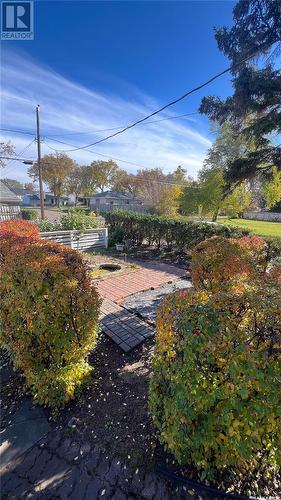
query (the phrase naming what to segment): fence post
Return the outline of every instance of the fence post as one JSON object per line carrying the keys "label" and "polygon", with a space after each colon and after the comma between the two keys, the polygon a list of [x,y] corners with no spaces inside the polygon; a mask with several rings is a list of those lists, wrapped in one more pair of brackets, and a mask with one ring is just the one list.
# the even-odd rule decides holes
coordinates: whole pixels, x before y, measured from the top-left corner
{"label": "fence post", "polygon": [[73,248],[73,231],[70,231],[70,246],[72,250]]}
{"label": "fence post", "polygon": [[108,247],[108,228],[104,228],[104,231],[105,245],[106,250]]}

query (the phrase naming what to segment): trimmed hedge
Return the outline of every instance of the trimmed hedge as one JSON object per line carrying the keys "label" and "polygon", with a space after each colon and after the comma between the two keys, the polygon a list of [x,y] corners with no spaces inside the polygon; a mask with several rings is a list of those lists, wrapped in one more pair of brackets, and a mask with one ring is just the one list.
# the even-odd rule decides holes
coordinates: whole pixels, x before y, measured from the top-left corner
{"label": "trimmed hedge", "polygon": [[[234,228],[224,225],[199,222],[187,221],[181,218],[172,218],[129,211],[118,210],[110,212],[106,212],[102,214],[105,218],[107,224],[109,228],[109,238],[117,231],[124,234],[124,239],[132,239],[138,246],[145,242],[150,245],[155,243],[158,247],[162,244],[180,251],[186,251],[191,250],[194,246],[203,241],[214,236],[240,238],[244,235],[252,234],[247,230]],[[267,237],[263,239],[268,243],[269,258],[273,258],[281,255],[281,238],[277,237]]]}
{"label": "trimmed hedge", "polygon": [[244,233],[240,230],[220,225],[182,220],[181,218],[175,219],[167,217],[140,213],[128,211],[117,210],[103,214],[109,227],[109,233],[119,230],[123,231],[126,239],[132,239],[136,244],[141,245],[145,240],[149,244],[155,244],[159,247],[162,244],[182,250],[186,250],[190,249],[198,243],[213,236],[240,236]]}
{"label": "trimmed hedge", "polygon": [[38,402],[57,409],[61,408],[71,399],[90,373],[91,369],[85,359],[97,342],[100,300],[82,259],[78,252],[52,242],[28,236],[21,237],[11,232],[11,227],[6,231],[6,223],[1,223],[0,228],[0,254],[1,262],[0,307],[1,345],[7,349],[15,366],[24,372],[27,384]]}

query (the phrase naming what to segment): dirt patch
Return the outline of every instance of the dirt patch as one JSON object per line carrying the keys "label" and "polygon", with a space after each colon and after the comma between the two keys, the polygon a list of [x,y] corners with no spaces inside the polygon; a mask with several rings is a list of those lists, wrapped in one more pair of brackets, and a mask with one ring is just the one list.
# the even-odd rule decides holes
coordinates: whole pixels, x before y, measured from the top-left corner
{"label": "dirt patch", "polygon": [[[255,496],[262,496],[276,498],[280,498],[281,492],[280,478],[273,474],[266,483],[263,478],[270,475],[270,470],[260,472],[249,475],[246,471],[224,470],[220,471],[212,482],[207,482],[204,477],[199,475],[193,467],[180,467],[171,455],[164,450],[157,440],[148,409],[148,387],[152,371],[151,364],[155,340],[151,339],[130,354],[123,354],[118,347],[105,337],[102,337],[96,349],[89,357],[89,361],[94,370],[91,378],[86,388],[61,414],[59,418],[49,422],[55,427],[60,426],[64,427],[67,434],[82,442],[86,440],[92,444],[96,444],[111,459],[117,457],[127,462],[131,467],[146,470],[154,470],[157,465],[168,471],[206,485],[228,491]],[[2,390],[4,424],[7,425],[10,412],[15,412],[24,396],[23,380],[19,374],[15,374],[13,379],[5,384]],[[219,498],[210,494],[206,498]]]}
{"label": "dirt patch", "polygon": [[151,372],[151,360],[153,352],[153,341],[148,341],[135,351],[129,354],[123,354],[118,347],[107,338],[103,338],[94,353],[90,356],[89,361],[95,369],[91,382],[77,400],[66,409],[62,417],[65,423],[72,417],[76,417],[74,431],[78,430],[84,438],[99,445],[111,457],[117,456],[128,459],[135,465],[150,460],[154,453],[156,442],[152,436],[152,423],[148,412],[147,395],[149,380]]}
{"label": "dirt patch", "polygon": [[[116,258],[109,254],[105,255],[103,252],[91,254],[92,253],[83,253],[83,257],[89,268],[91,276],[94,280],[98,280],[105,279],[110,276],[120,275],[127,274],[131,273],[135,271],[140,267],[135,264],[126,262],[128,261],[124,258]],[[102,269],[101,266],[116,266],[116,270],[112,271],[107,269]]]}

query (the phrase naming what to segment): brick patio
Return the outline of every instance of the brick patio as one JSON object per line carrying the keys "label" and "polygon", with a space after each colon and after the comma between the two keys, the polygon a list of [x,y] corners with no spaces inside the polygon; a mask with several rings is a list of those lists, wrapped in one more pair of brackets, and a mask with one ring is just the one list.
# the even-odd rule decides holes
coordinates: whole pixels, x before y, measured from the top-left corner
{"label": "brick patio", "polygon": [[100,297],[107,298],[118,304],[122,304],[125,298],[133,294],[147,290],[156,288],[166,283],[171,282],[187,274],[186,271],[167,264],[141,263],[142,267],[131,273],[130,274],[110,277],[100,281],[97,286]]}
{"label": "brick patio", "polygon": [[148,338],[154,335],[154,329],[145,320],[141,319],[122,305],[126,298],[135,294],[141,292],[159,287],[164,284],[173,282],[186,274],[185,271],[174,266],[158,263],[142,263],[141,268],[127,274],[112,276],[99,281],[97,285],[98,292],[103,299],[100,318],[103,332],[125,352],[129,352]]}
{"label": "brick patio", "polygon": [[116,304],[108,299],[104,299],[101,309],[100,320],[101,318],[102,331],[125,352],[128,352],[148,338],[154,335],[154,329],[145,322],[119,305]]}

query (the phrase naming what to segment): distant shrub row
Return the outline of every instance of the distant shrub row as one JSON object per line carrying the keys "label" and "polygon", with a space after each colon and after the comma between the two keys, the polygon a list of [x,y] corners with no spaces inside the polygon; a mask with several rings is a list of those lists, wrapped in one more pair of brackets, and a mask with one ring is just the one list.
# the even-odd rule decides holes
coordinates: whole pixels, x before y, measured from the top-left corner
{"label": "distant shrub row", "polygon": [[27,383],[38,402],[60,409],[72,398],[91,370],[85,358],[96,343],[100,301],[96,289],[92,284],[81,256],[78,252],[52,242],[40,239],[38,227],[30,222],[22,220],[0,222],[0,258],[1,262],[0,307],[1,345],[7,349],[14,365],[24,373]]}
{"label": "distant shrub row", "polygon": [[130,238],[137,244],[141,244],[145,242],[158,245],[164,244],[170,247],[175,247],[180,250],[189,249],[201,241],[216,235],[229,236],[242,234],[240,230],[235,229],[213,224],[189,221],[184,220],[179,218],[175,219],[167,217],[127,211],[117,210],[104,214],[106,221],[109,226],[111,232],[118,230],[122,230],[124,234],[125,238]]}
{"label": "distant shrub row", "polygon": [[[118,234],[119,241],[122,234],[124,239],[131,239],[138,245],[145,243],[157,245],[158,247],[162,244],[180,251],[189,250],[202,241],[215,236],[221,236],[237,238],[249,233],[249,231],[216,224],[188,221],[178,218],[169,218],[164,216],[160,216],[127,211],[117,210],[103,214],[109,227],[109,237],[115,242],[114,234]],[[268,251],[271,257],[281,254],[281,238],[273,237],[265,239],[268,243]]]}

